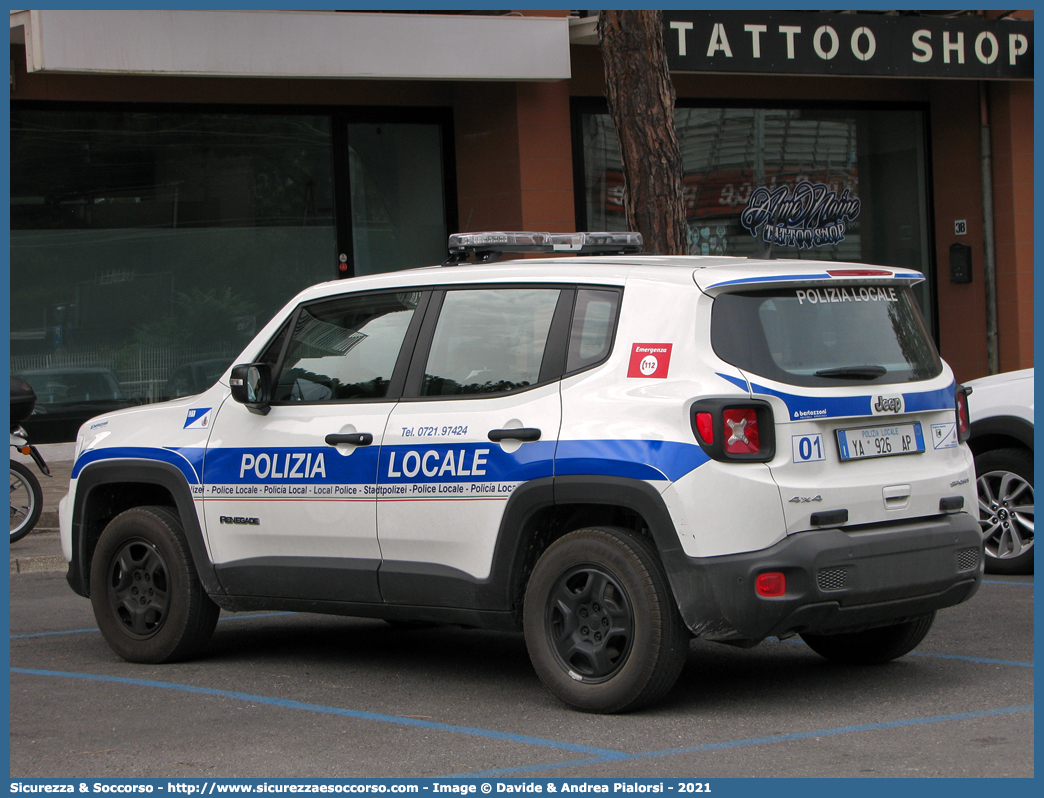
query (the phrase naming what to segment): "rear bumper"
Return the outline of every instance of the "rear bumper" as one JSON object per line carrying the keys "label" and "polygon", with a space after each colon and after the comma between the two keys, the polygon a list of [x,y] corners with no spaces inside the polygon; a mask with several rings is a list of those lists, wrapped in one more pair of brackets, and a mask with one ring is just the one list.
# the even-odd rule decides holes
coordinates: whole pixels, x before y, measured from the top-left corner
{"label": "rear bumper", "polygon": [[[682,616],[693,633],[708,639],[753,645],[766,637],[798,632],[835,633],[894,623],[963,602],[977,591],[983,572],[982,537],[977,519],[966,512],[901,523],[844,529],[816,530],[795,534],[767,550],[713,558],[689,558],[677,550],[664,558]],[[787,592],[779,598],[763,598],[754,592],[755,577],[764,572],[784,572]]]}

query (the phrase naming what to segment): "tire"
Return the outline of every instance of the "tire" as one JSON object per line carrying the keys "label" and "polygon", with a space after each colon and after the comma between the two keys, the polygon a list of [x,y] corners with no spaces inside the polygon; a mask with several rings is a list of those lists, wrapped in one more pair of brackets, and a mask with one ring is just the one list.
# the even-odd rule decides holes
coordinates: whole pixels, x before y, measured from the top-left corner
{"label": "tire", "polygon": [[196,572],[180,520],[176,514],[165,507],[134,507],[116,516],[102,532],[90,567],[90,593],[95,616],[102,634],[112,649],[125,660],[144,663],[174,662],[192,657],[203,649],[212,635],[220,611],[204,590]]}
{"label": "tire", "polygon": [[983,531],[985,551],[985,571],[996,574],[1033,574],[1033,488],[1034,470],[1032,453],[1022,449],[1007,448],[984,452],[975,458],[980,522]]}
{"label": "tire", "polygon": [[42,489],[39,481],[29,468],[13,459],[10,463],[10,542],[18,541],[27,535],[35,526],[39,520],[42,511],[43,501]]}
{"label": "tire", "polygon": [[599,713],[625,712],[645,706],[664,696],[676,682],[687,656],[689,634],[680,616],[657,553],[650,543],[626,530],[614,528],[585,528],[570,533],[552,543],[539,559],[528,582],[522,622],[529,655],[536,672],[549,691],[565,703],[583,711]]}
{"label": "tire", "polygon": [[830,635],[800,634],[802,638],[813,651],[827,659],[840,664],[851,665],[876,665],[891,661],[907,654],[920,644],[931,628],[935,616],[934,612],[903,623],[874,628],[859,632]]}

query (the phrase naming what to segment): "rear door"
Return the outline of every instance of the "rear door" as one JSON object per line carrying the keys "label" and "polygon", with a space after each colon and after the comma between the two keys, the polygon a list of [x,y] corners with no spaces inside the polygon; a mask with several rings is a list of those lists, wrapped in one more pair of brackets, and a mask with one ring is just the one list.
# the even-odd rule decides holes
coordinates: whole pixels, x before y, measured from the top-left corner
{"label": "rear door", "polygon": [[742,370],[752,396],[770,401],[776,424],[776,454],[769,466],[781,493],[789,533],[822,526],[865,524],[938,515],[942,496],[964,496],[966,510],[974,507],[968,476],[969,455],[957,440],[954,379],[948,367],[939,359],[906,282],[888,275],[887,280],[834,280],[775,288],[745,287],[716,296],[712,316],[712,343],[718,356]]}
{"label": "rear door", "polygon": [[513,491],[524,482],[552,477],[561,413],[558,379],[564,358],[564,338],[574,291],[570,288],[539,286],[469,287],[435,292],[402,400],[391,413],[381,452],[378,474],[378,535],[384,559],[380,580],[383,598],[390,603],[461,607],[469,601],[466,585],[488,578],[503,512]]}

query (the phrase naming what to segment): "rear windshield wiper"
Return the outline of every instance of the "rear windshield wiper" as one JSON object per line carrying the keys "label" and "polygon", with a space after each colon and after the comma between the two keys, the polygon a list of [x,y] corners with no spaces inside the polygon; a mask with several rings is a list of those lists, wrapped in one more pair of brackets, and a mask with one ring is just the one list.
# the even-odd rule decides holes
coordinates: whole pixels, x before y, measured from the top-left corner
{"label": "rear windshield wiper", "polygon": [[863,380],[871,380],[883,375],[888,372],[885,367],[878,365],[863,365],[861,366],[854,366],[834,368],[820,370],[815,372],[815,376],[829,378]]}

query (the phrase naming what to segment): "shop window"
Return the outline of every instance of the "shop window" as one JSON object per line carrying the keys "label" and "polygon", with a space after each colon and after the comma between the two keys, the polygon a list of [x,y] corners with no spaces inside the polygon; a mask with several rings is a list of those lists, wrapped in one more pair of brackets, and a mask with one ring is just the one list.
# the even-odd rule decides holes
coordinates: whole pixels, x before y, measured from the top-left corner
{"label": "shop window", "polygon": [[[211,386],[275,312],[304,287],[337,277],[429,265],[444,260],[447,232],[443,172],[445,122],[414,124],[399,110],[389,124],[350,124],[351,113],[219,113],[138,107],[16,104],[11,113],[11,373],[41,373],[56,369],[105,369],[134,402],[149,402],[199,392]],[[38,439],[71,440],[78,423],[75,419],[48,434],[35,417],[28,431]]]}
{"label": "shop window", "polygon": [[[932,319],[931,288],[932,276],[927,207],[927,180],[923,113],[919,110],[868,109],[685,108],[683,100],[675,112],[682,155],[689,253],[702,255],[747,256],[767,253],[771,242],[774,257],[864,262],[912,268],[924,272],[930,283],[914,289],[925,318]],[[581,112],[584,230],[625,230],[622,163],[613,125],[607,112]],[[772,203],[781,200],[816,201],[835,201],[829,212],[818,218],[811,212],[783,222],[771,214]]]}
{"label": "shop window", "polygon": [[439,124],[348,124],[348,130],[354,274],[358,275],[431,265],[445,260],[447,238],[443,183],[441,130]]}

